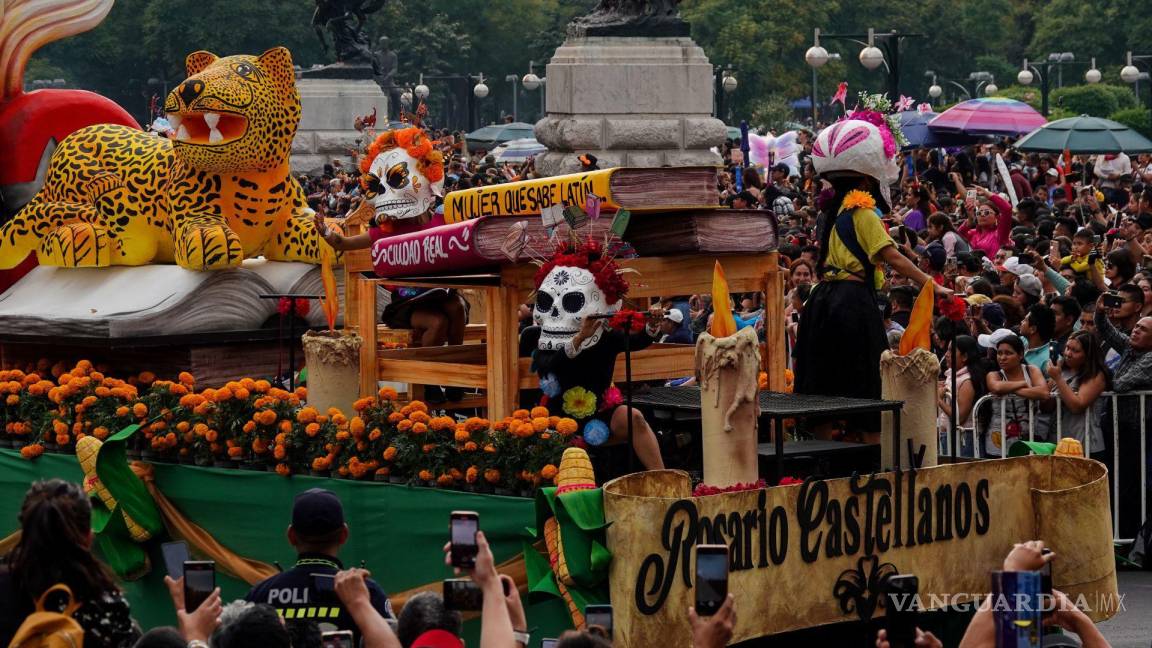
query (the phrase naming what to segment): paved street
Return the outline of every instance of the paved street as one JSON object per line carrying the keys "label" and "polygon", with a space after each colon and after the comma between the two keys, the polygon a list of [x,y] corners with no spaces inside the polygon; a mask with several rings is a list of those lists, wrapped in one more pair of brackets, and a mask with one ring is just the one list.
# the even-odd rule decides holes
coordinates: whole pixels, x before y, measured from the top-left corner
{"label": "paved street", "polygon": [[1152,572],[1142,571],[1122,571],[1118,573],[1118,591],[1125,596],[1123,602],[1125,609],[1111,619],[1098,626],[1114,648],[1149,648],[1152,644]]}

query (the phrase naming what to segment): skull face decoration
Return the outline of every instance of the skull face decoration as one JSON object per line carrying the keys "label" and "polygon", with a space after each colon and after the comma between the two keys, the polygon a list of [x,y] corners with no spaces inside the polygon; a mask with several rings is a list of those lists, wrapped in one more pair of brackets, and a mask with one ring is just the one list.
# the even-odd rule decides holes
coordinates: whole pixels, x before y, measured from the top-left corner
{"label": "skull face decoration", "polygon": [[361,166],[364,173],[361,180],[365,198],[372,203],[376,221],[412,219],[423,215],[435,206],[436,197],[443,194],[443,159],[441,153],[433,149],[431,141],[417,127],[383,132],[371,146]]}
{"label": "skull face decoration", "polygon": [[[564,348],[579,331],[587,316],[608,315],[618,310],[628,286],[612,261],[601,258],[599,246],[594,242],[590,242],[573,251],[566,245],[559,250],[552,260],[543,266],[537,275],[537,291],[533,314],[534,322],[541,327],[538,348],[544,351],[558,351]],[[600,327],[582,348],[587,348],[599,341],[604,329]]]}

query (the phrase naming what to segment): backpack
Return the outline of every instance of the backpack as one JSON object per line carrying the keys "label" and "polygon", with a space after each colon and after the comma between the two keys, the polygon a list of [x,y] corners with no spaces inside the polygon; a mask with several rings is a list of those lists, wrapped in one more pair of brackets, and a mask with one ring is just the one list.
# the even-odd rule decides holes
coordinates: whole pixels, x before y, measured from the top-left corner
{"label": "backpack", "polygon": [[[75,602],[71,589],[65,584],[57,584],[48,589],[41,595],[36,604],[36,610],[23,621],[9,644],[9,648],[81,648],[83,644],[84,630],[72,615],[81,605]],[[49,595],[60,591],[67,595],[67,603],[63,612],[45,611],[44,607]]]}

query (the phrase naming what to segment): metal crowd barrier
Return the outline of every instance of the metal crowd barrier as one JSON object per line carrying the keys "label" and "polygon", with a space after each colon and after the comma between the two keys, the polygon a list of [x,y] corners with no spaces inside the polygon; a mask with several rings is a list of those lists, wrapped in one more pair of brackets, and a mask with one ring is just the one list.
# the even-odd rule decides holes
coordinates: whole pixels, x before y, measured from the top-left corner
{"label": "metal crowd barrier", "polygon": [[[1145,521],[1148,491],[1147,472],[1147,423],[1146,398],[1152,394],[1152,390],[1121,393],[1104,392],[1098,398],[1111,400],[1113,452],[1112,463],[1112,506],[1114,534],[1118,536],[1119,522],[1119,490],[1120,480],[1119,405],[1117,397],[1139,399],[1139,412],[1141,527]],[[1000,420],[1002,428],[1006,419],[1006,399],[988,394],[983,396],[974,403],[970,415],[974,424],[972,427],[959,427],[957,441],[962,456],[980,459],[999,459],[1005,457],[1007,444],[1002,433],[999,455],[985,456],[983,442],[991,430],[981,429],[979,413],[983,405],[994,407],[998,402],[1000,409]],[[1050,417],[1056,424],[1048,429],[1055,429],[1055,435],[1048,435],[1057,441],[1065,436],[1061,416],[1063,404],[1058,395],[1052,395],[1057,407],[1053,413],[1037,413],[1037,401],[1028,400],[1028,441],[1035,441],[1035,423],[1038,417]],[[1086,456],[1092,456],[1091,431],[1092,415],[1087,415],[1085,421],[1082,445]],[[942,454],[952,456],[950,429],[937,429]],[[1134,539],[1114,537],[1115,542],[1130,542]],[[959,443],[967,437],[971,439],[971,446]],[[1109,434],[1100,420],[1102,434]],[[1094,405],[1092,409],[1102,411]]]}

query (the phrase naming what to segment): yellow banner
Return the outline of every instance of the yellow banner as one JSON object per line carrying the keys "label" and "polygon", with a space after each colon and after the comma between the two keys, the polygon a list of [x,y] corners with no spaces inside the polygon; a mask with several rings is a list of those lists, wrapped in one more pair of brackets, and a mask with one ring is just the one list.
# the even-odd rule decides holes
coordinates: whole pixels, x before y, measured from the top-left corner
{"label": "yellow banner", "polygon": [[698,544],[724,544],[730,548],[729,592],[734,594],[738,619],[732,643],[797,629],[882,616],[880,585],[886,575],[913,574],[919,578],[919,603],[927,609],[968,605],[990,589],[990,571],[998,570],[1015,543],[1039,538],[1057,554],[1052,566],[1053,585],[1084,606],[1095,622],[1111,617],[1118,607],[1106,468],[1096,461],[1064,457],[1030,456],[1003,460],[973,462],[848,479],[815,480],[798,485],[694,497],[689,475],[678,471],[653,471],[621,477],[604,485],[608,546],[613,555],[609,578],[616,646],[688,647],[692,635],[685,610],[694,603],[694,547]]}
{"label": "yellow banner", "polygon": [[539,214],[542,209],[557,205],[565,206],[574,205],[583,207],[589,192],[602,199],[602,209],[616,209],[620,206],[613,202],[610,193],[610,177],[616,169],[606,169],[595,171],[521,181],[452,192],[446,196],[444,204],[445,223],[455,223],[483,216],[518,216]]}

